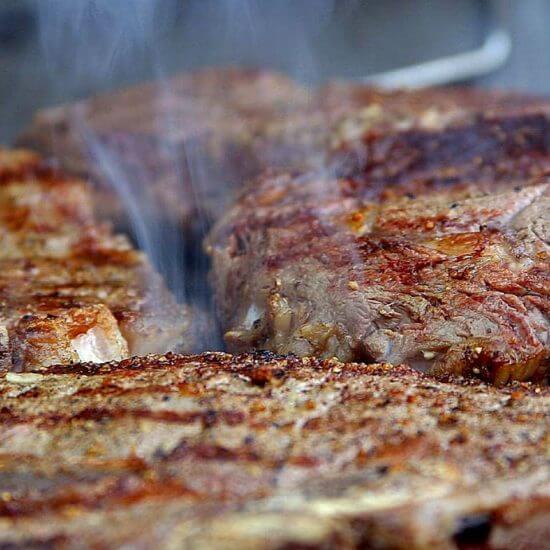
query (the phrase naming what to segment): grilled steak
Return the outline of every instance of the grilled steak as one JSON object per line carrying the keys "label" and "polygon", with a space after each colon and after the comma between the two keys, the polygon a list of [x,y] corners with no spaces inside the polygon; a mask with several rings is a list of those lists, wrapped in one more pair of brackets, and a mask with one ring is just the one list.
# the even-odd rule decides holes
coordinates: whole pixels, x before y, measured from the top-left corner
{"label": "grilled steak", "polygon": [[503,116],[479,116],[464,124],[436,130],[411,130],[382,134],[370,132],[335,155],[347,154],[347,161],[337,160],[336,167],[346,175],[281,173],[264,176],[244,190],[240,199],[212,232],[207,248],[213,259],[213,279],[230,350],[269,349],[276,352],[354,360],[404,362],[431,372],[477,375],[497,383],[545,376],[549,360],[549,244],[550,186],[544,175],[550,172],[550,128],[548,112],[542,106],[538,113],[518,112]]}
{"label": "grilled steak", "polygon": [[543,547],[550,533],[550,461],[547,417],[550,405],[549,389],[523,383],[501,390],[476,382],[441,383],[404,366],[344,364],[333,361],[246,355],[207,354],[200,356],[154,356],[103,365],[52,366],[37,373],[9,373],[1,380],[0,472],[0,543],[10,547],[110,547],[124,545],[169,548],[176,547],[279,548],[294,545],[306,547],[452,548],[456,546],[494,548]]}
{"label": "grilled steak", "polygon": [[[370,132],[371,136],[393,132],[433,129],[465,124],[475,119],[478,113],[515,113],[532,111],[543,102],[520,95],[455,89],[418,91],[384,91],[371,87],[346,83],[333,83],[317,89],[307,89],[278,74],[266,71],[217,68],[178,76],[166,82],[143,85],[100,96],[75,104],[55,108],[39,113],[33,124],[20,138],[20,143],[59,159],[62,165],[93,178],[99,185],[99,192],[112,198],[100,201],[109,217],[120,217],[122,212],[113,212],[114,205],[112,180],[126,179],[134,192],[142,194],[147,208],[143,215],[172,219],[190,228],[199,212],[203,217],[216,219],[233,198],[233,190],[268,168],[303,169],[333,166],[340,171],[353,160],[357,163],[364,159],[361,137]],[[389,144],[383,140],[376,155],[384,157]]]}
{"label": "grilled steak", "polygon": [[117,360],[132,354],[158,352],[185,347],[189,332],[187,314],[174,300],[142,254],[133,249],[125,237],[113,234],[109,228],[95,222],[92,200],[85,184],[80,180],[71,178],[52,169],[31,152],[0,150],[0,294],[1,306],[0,345],[1,369],[24,370],[59,363]]}

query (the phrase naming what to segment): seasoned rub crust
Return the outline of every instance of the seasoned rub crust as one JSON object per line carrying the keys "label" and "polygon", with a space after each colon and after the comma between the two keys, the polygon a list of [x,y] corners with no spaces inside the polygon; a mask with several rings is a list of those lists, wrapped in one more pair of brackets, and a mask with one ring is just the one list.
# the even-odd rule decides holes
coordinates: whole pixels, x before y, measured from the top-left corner
{"label": "seasoned rub crust", "polygon": [[40,372],[10,373],[0,382],[1,410],[0,542],[7,545],[26,546],[43,544],[60,547],[133,545],[167,547],[182,546],[280,548],[286,545],[413,548],[479,545],[488,548],[512,548],[514,539],[533,546],[548,536],[550,505],[548,417],[550,390],[522,382],[500,390],[478,382],[454,379],[452,383],[438,381],[403,366],[347,364],[309,359],[285,358],[265,354],[236,356],[213,353],[199,356],[152,356],[103,365],[52,366]]}

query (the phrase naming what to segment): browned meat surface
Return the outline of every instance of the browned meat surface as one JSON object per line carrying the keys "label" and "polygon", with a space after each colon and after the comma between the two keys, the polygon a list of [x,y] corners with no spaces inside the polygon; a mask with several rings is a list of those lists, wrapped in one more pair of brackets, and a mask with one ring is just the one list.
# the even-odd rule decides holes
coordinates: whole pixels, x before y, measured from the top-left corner
{"label": "browned meat surface", "polygon": [[104,365],[53,366],[36,373],[8,373],[0,382],[1,407],[0,412],[0,543],[7,547],[130,547],[279,548],[283,547],[490,548],[544,548],[550,534],[550,465],[548,419],[550,396],[548,389],[521,382],[501,390],[476,382],[441,383],[404,366],[345,364],[332,361],[245,355],[207,354],[200,356],[153,356]]}
{"label": "browned meat surface", "polygon": [[[0,547],[214,547],[544,548],[550,535],[549,389],[523,381],[547,375],[550,345],[549,294],[550,131],[548,102],[511,94],[465,90],[387,91],[341,82],[310,91],[277,74],[261,71],[215,69],[178,77],[168,84],[141,86],[40,113],[22,141],[95,181],[103,214],[117,220],[122,213],[109,180],[132,188],[144,215],[188,224],[196,212],[208,217],[226,213],[209,238],[208,249],[214,261],[213,281],[231,349],[267,348],[281,353],[384,362],[372,365],[257,355],[152,356],[101,365],[92,363],[184,347],[189,342],[187,318],[142,255],[95,219],[88,188],[79,180],[62,175],[28,152],[0,152],[0,352],[4,376],[0,381]],[[235,189],[267,168],[271,170],[250,184],[231,208],[225,209]],[[507,388],[499,389],[455,375],[476,376]],[[440,378],[390,364],[406,363]]]}
{"label": "browned meat surface", "polygon": [[[148,197],[153,216],[161,214],[188,225],[194,211],[219,211],[231,193],[231,185],[241,184],[243,178],[257,173],[259,168],[254,149],[260,145],[259,138],[270,131],[267,126],[273,123],[273,131],[282,134],[284,130],[273,122],[291,114],[304,111],[310,101],[308,91],[281,75],[265,71],[230,69],[214,69],[179,76],[161,84],[147,84],[100,96],[78,103],[46,110],[37,115],[33,125],[20,137],[20,143],[56,158],[63,165],[81,174],[92,175],[99,186],[100,195],[113,196],[112,179],[124,174],[131,184],[139,181],[140,193]],[[101,205],[108,217],[122,215],[109,199]],[[117,169],[116,174],[105,167],[107,161]]]}
{"label": "browned meat surface", "polygon": [[[310,91],[272,72],[216,69],[178,77],[166,85],[145,85],[42,112],[21,140],[81,174],[93,176],[104,215],[116,219],[122,214],[108,180],[131,187],[144,216],[189,223],[197,212],[206,217],[225,214],[208,239],[216,293],[230,349],[266,348],[283,354],[318,355],[320,359],[259,355],[150,356],[114,362],[124,357],[185,347],[189,340],[186,317],[144,257],[124,239],[96,221],[87,186],[48,167],[34,153],[0,151],[0,358],[4,372],[0,377],[0,546],[4,547],[437,548],[545,548],[550,540],[550,389],[525,381],[546,377],[550,358],[549,285],[550,141],[548,102],[517,95],[465,90],[387,91],[341,82]],[[234,191],[267,168],[271,170],[249,184],[231,208],[226,206]],[[331,357],[381,364],[341,363]]]}
{"label": "browned meat surface", "polygon": [[0,369],[26,370],[58,363],[118,360],[133,354],[160,352],[184,348],[189,345],[187,313],[175,301],[143,255],[132,248],[125,237],[113,234],[109,227],[98,224],[94,218],[92,199],[85,184],[58,172],[45,164],[32,152],[0,150]]}
{"label": "browned meat surface", "polygon": [[480,114],[470,120],[436,130],[416,128],[399,132],[388,132],[368,131],[359,139],[344,144],[333,156],[331,163],[336,173],[354,179],[354,192],[370,195],[374,191],[389,193],[417,192],[419,187],[430,189],[463,182],[496,182],[509,181],[520,178],[531,178],[550,173],[549,145],[550,127],[550,102],[544,105],[532,104],[533,111],[502,113],[496,115]]}
{"label": "browned meat surface", "polygon": [[[38,114],[32,126],[21,136],[20,143],[58,158],[62,165],[95,178],[102,194],[113,195],[112,187],[104,180],[125,179],[145,197],[144,215],[168,217],[188,225],[196,221],[195,212],[216,218],[231,200],[234,189],[266,168],[317,168],[332,165],[340,171],[350,163],[356,164],[365,159],[361,138],[367,131],[375,142],[380,134],[407,132],[405,140],[414,140],[416,132],[472,123],[478,114],[531,112],[542,102],[520,95],[456,89],[417,91],[389,91],[348,83],[333,83],[317,89],[307,89],[278,74],[267,71],[217,68],[178,76],[167,82],[143,85],[44,111]],[[387,148],[403,149],[404,145],[383,139],[376,148],[374,162],[385,159]],[[116,202],[111,199],[100,202],[107,215],[118,217],[122,213],[112,211]],[[405,157],[401,151],[396,163],[392,159],[391,170],[402,168]],[[354,155],[333,153],[349,148],[351,142]]]}
{"label": "browned meat surface", "polygon": [[544,377],[549,365],[549,246],[550,186],[545,174],[550,174],[550,128],[548,111],[540,105],[539,112],[477,117],[467,123],[438,130],[414,130],[385,134],[370,132],[335,153],[337,167],[345,176],[287,173],[267,175],[250,185],[210,235],[207,248],[213,259],[213,280],[230,350],[269,349],[276,352],[354,360],[404,362],[432,373],[477,375],[500,385],[510,380]]}

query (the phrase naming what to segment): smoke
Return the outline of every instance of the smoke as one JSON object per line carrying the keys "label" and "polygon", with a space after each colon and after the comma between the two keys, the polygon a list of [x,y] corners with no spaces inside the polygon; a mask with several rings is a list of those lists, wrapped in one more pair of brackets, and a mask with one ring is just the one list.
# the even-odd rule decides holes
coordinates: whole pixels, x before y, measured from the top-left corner
{"label": "smoke", "polygon": [[141,65],[138,61],[150,61],[154,67],[157,63],[155,52],[158,38],[173,12],[174,6],[167,12],[158,8],[163,4],[148,0],[134,0],[130,3],[123,0],[86,0],[82,1],[52,0],[48,2],[36,1],[36,7],[39,17],[39,35],[45,62],[52,78],[50,85],[57,85],[64,88],[68,97],[88,92],[93,93],[106,88],[114,81],[123,82],[131,79],[133,70]]}
{"label": "smoke", "polygon": [[[206,259],[200,252],[202,239],[212,222],[208,205],[214,192],[221,203],[227,200],[225,174],[211,164],[200,139],[186,127],[187,119],[178,114],[181,98],[169,77],[176,71],[206,65],[250,65],[284,70],[296,79],[314,82],[317,72],[316,58],[311,43],[329,20],[334,9],[333,0],[306,1],[208,0],[182,2],[177,0],[51,0],[47,2],[36,0],[41,45],[51,85],[71,99],[83,99],[103,91],[144,80],[154,80],[157,84],[148,109],[148,154],[144,156],[141,146],[132,149],[132,139],[125,139],[122,153],[116,139],[108,139],[94,124],[86,102],[73,109],[71,124],[86,145],[87,153],[122,203],[127,219],[127,225],[138,246],[146,252],[180,300],[212,313],[206,276]],[[162,164],[162,178],[170,181],[169,202],[157,192],[159,175],[151,165],[151,157],[155,166]],[[206,332],[204,346],[211,348],[218,346],[215,329]],[[193,99],[186,98],[186,109],[193,109]],[[135,143],[139,144],[143,136],[136,135]],[[109,113],[102,113],[102,119],[109,120]],[[178,141],[173,139],[174,135],[185,136]],[[138,127],[144,121],[132,120]]]}
{"label": "smoke", "polygon": [[310,82],[317,80],[319,61],[314,42],[332,18],[336,3],[336,0],[263,0],[206,0],[201,2],[189,2],[183,24],[183,31],[190,38],[188,45],[197,44],[194,54],[199,54],[202,64],[241,64],[278,69],[301,81]]}

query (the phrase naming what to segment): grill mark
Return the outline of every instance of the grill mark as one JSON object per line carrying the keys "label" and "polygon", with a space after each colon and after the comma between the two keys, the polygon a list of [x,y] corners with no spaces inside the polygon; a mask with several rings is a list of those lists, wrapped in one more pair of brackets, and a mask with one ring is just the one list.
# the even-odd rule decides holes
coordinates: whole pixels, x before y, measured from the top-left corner
{"label": "grill mark", "polygon": [[0,501],[0,516],[12,518],[40,515],[45,513],[60,512],[68,508],[72,515],[76,515],[82,510],[95,510],[105,508],[117,508],[134,505],[148,499],[165,500],[188,498],[193,501],[200,498],[200,494],[186,487],[183,483],[168,479],[154,481],[132,478],[128,476],[112,480],[98,491],[90,491],[90,487],[67,487],[62,494],[49,498],[14,498],[8,501]]}
{"label": "grill mark", "polygon": [[[500,169],[507,159],[521,159],[522,155],[548,155],[549,118],[543,114],[525,114],[497,119],[480,116],[472,123],[464,126],[437,131],[421,130],[416,129],[391,134],[368,133],[364,141],[365,154],[358,154],[357,159],[366,159],[366,162],[357,160],[355,165],[348,172],[339,175],[362,178],[370,184],[381,180],[390,185],[401,185],[412,181],[424,171],[432,174],[430,183],[444,185],[457,182],[457,171],[465,169],[480,171],[480,167],[476,162],[476,158],[483,158],[483,168],[494,170]],[[338,154],[351,154],[344,147]],[[454,168],[456,174],[449,176],[449,167]],[[437,174],[436,170],[440,170],[442,174]],[[475,171],[471,175],[476,178]]]}
{"label": "grill mark", "polygon": [[175,461],[185,459],[217,460],[224,461],[257,462],[262,461],[262,458],[254,451],[248,447],[229,448],[221,445],[206,443],[191,444],[188,440],[184,439],[169,453],[161,458],[166,461]]}
{"label": "grill mark", "polygon": [[88,407],[78,412],[65,415],[61,414],[29,415],[19,414],[8,407],[1,407],[0,412],[0,421],[4,427],[20,424],[33,424],[37,427],[55,427],[73,422],[86,421],[103,422],[127,418],[135,420],[150,420],[163,423],[186,424],[191,424],[198,421],[202,422],[205,427],[210,427],[222,423],[233,426],[243,423],[247,417],[242,411],[217,411],[213,410],[197,411],[182,413],[166,410],[155,411],[143,409],[112,408],[114,409]]}

